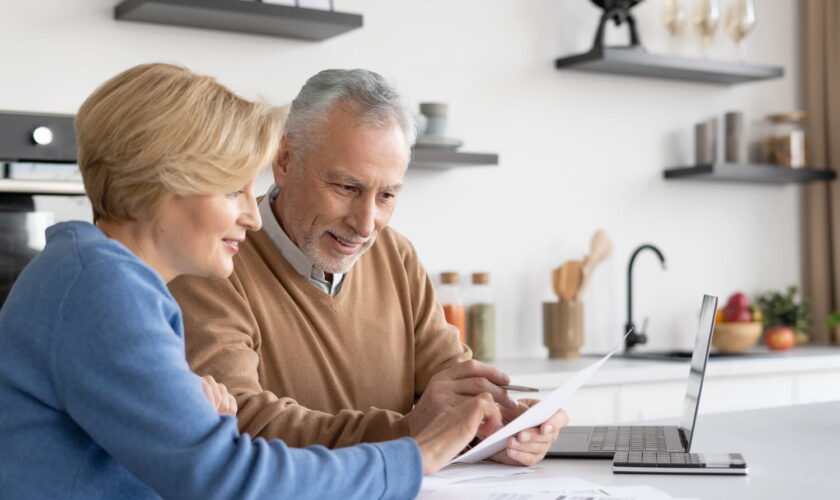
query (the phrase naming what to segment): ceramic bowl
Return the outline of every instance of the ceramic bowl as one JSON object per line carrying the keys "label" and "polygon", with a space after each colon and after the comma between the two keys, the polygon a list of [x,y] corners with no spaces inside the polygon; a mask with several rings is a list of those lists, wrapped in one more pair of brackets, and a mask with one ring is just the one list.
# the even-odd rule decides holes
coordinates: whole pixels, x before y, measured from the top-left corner
{"label": "ceramic bowl", "polygon": [[712,345],[720,352],[729,353],[736,353],[745,351],[757,341],[761,335],[763,330],[763,326],[761,322],[734,322],[730,323],[719,323],[715,325],[712,341]]}

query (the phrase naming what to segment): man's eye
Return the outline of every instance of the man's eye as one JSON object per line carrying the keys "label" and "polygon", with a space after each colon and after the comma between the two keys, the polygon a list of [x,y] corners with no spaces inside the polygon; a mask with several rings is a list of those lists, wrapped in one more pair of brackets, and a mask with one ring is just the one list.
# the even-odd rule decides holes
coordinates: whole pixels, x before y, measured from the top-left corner
{"label": "man's eye", "polygon": [[347,193],[351,193],[356,191],[356,187],[351,185],[347,185],[337,184],[338,189],[342,191]]}
{"label": "man's eye", "polygon": [[392,200],[396,198],[396,194],[394,193],[389,192],[385,192],[381,194],[381,197],[386,200]]}

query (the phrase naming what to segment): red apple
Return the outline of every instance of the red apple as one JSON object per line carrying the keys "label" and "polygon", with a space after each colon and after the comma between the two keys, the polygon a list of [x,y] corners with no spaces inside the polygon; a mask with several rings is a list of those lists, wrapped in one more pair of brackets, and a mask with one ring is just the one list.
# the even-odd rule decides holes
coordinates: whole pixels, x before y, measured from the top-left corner
{"label": "red apple", "polygon": [[749,300],[745,294],[740,292],[737,292],[728,298],[727,306],[731,305],[735,308],[740,309],[748,309],[750,305]]}
{"label": "red apple", "polygon": [[723,311],[725,322],[752,322],[752,316],[751,311],[747,308],[740,308],[733,304],[729,304],[724,307]]}
{"label": "red apple", "polygon": [[764,337],[765,342],[770,349],[775,350],[785,350],[790,348],[794,345],[796,340],[794,331],[790,327],[782,326],[776,326],[766,330]]}

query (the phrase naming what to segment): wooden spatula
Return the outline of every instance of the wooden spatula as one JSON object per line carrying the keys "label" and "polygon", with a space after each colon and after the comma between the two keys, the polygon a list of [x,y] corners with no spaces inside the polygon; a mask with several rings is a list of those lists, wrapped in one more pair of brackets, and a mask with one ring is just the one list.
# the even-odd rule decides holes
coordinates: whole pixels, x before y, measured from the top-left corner
{"label": "wooden spatula", "polygon": [[564,263],[559,269],[559,287],[558,294],[562,300],[569,301],[574,300],[577,295],[581,282],[581,262],[576,260],[571,260]]}
{"label": "wooden spatula", "polygon": [[610,257],[613,251],[613,246],[607,233],[603,230],[598,230],[593,235],[590,246],[590,253],[584,257],[581,269],[581,283],[578,290],[578,294],[584,290],[595,268],[602,262]]}

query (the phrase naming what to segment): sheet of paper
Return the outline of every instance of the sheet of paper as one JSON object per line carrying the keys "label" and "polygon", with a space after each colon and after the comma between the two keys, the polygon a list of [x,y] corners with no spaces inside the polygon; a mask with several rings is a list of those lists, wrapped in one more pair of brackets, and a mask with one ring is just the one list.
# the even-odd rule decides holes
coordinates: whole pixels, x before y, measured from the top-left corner
{"label": "sheet of paper", "polygon": [[[480,481],[494,481],[516,475],[517,476],[530,473],[542,467],[525,467],[491,463],[477,463],[475,464],[456,464],[446,468],[433,475],[424,477],[420,490],[429,490],[468,483],[473,486]],[[488,485],[482,482],[482,486]]]}
{"label": "sheet of paper", "polygon": [[672,500],[671,496],[661,490],[648,486],[603,486],[575,477],[559,477],[547,479],[512,479],[492,485],[477,485],[473,482],[450,485],[442,489],[421,491],[419,500],[462,500],[466,498],[481,500],[556,500],[560,497],[564,500]]}
{"label": "sheet of paper", "polygon": [[505,426],[486,438],[477,445],[451,461],[450,464],[461,462],[472,463],[480,461],[506,448],[506,439],[525,429],[541,425],[559,409],[563,407],[574,393],[622,346],[623,342],[617,345],[604,357],[577,373],[563,385],[555,390],[545,398]]}

